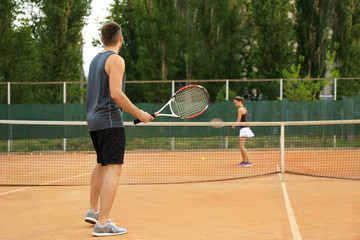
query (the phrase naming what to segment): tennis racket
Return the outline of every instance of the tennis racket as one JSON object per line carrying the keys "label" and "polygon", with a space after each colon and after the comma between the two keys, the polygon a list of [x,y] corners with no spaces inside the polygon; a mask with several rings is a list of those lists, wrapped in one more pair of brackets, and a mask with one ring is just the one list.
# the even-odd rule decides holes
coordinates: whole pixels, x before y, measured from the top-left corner
{"label": "tennis racket", "polygon": [[[209,122],[214,123],[222,123],[224,122],[220,119],[218,118],[214,118]],[[222,125],[215,124],[211,126],[214,128],[221,128],[225,126]]]}
{"label": "tennis racket", "polygon": [[[158,111],[152,114],[153,117],[162,116],[179,118],[183,119],[187,119],[194,118],[200,115],[205,112],[208,107],[210,102],[210,98],[208,93],[206,89],[199,85],[188,85],[178,90],[162,108]],[[172,114],[161,114],[160,112],[164,110],[168,105]],[[138,118],[133,121],[135,125],[141,122]]]}

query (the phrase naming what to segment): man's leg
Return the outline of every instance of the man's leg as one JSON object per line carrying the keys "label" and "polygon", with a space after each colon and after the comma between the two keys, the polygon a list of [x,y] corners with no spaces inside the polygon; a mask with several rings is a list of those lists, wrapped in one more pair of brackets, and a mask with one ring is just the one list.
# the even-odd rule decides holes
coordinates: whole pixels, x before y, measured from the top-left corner
{"label": "man's leg", "polygon": [[121,169],[122,165],[120,164],[108,164],[106,167],[106,172],[105,176],[101,190],[100,197],[100,212],[98,222],[98,224],[102,225],[106,225],[108,221],[110,213],[116,194],[119,182],[119,178],[121,173]]}
{"label": "man's leg", "polygon": [[94,167],[91,178],[90,193],[90,209],[94,210],[94,212],[97,212],[99,207],[99,199],[104,180],[107,166],[101,166],[101,164],[98,164]]}

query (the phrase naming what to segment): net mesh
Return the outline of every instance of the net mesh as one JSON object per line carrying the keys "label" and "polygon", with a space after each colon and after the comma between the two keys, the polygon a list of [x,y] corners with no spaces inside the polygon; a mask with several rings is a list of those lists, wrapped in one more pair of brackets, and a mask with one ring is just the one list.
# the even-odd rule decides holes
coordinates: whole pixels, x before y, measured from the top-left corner
{"label": "net mesh", "polygon": [[[355,121],[344,121],[333,124],[326,122],[303,122],[299,125],[288,123],[248,123],[256,137],[246,139],[246,147],[252,167],[243,167],[236,165],[243,160],[239,148],[239,129],[230,127],[242,123],[217,122],[195,123],[188,122],[176,123],[152,123],[136,126],[129,122],[126,123],[127,144],[122,174],[120,178],[120,184],[148,184],[179,183],[230,180],[272,175],[280,172],[322,177],[360,180],[360,120]],[[96,157],[85,122],[19,122],[11,121],[0,121],[0,185],[88,185],[93,167],[96,163]],[[284,146],[281,145],[282,127],[284,131]],[[282,158],[282,148],[284,153]]]}
{"label": "net mesh", "polygon": [[183,118],[188,118],[196,116],[204,111],[208,107],[209,103],[209,96],[205,88],[199,86],[189,87],[178,91],[172,100],[170,105],[173,112],[177,115]]}

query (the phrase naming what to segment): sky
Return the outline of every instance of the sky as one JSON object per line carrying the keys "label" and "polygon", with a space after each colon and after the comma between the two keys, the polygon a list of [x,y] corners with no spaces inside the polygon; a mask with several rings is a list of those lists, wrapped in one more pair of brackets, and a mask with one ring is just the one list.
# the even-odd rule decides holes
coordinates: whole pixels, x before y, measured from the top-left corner
{"label": "sky", "polygon": [[100,47],[96,47],[92,46],[92,39],[100,39],[100,32],[101,24],[98,22],[104,22],[107,15],[109,15],[110,4],[112,4],[114,0],[92,0],[92,5],[91,3],[92,9],[90,15],[86,20],[86,24],[82,32],[84,40],[83,52],[84,70],[87,76],[90,63],[92,59],[102,48]]}

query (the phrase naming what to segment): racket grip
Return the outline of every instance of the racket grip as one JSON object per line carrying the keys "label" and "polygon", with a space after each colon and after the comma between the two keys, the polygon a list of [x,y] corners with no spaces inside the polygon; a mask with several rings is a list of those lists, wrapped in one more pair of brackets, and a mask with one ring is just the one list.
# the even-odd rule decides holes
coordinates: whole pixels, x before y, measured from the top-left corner
{"label": "racket grip", "polygon": [[[133,121],[134,125],[135,125],[141,122],[139,119],[136,119]],[[156,116],[154,112],[153,114],[150,115],[153,116],[155,119]]]}

